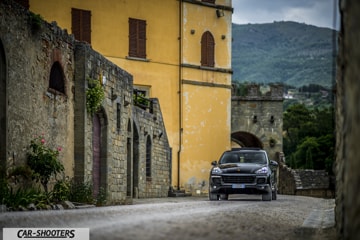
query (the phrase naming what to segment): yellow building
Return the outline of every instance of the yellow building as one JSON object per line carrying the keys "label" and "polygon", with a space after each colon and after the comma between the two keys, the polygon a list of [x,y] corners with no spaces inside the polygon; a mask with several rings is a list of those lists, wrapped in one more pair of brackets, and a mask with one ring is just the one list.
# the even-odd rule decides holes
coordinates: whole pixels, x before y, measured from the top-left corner
{"label": "yellow building", "polygon": [[183,189],[195,193],[207,192],[208,176],[212,161],[218,159],[223,151],[230,148],[231,96],[231,40],[232,0],[86,0],[29,0],[29,6],[31,11],[42,16],[48,22],[56,21],[58,25],[74,35],[76,39],[90,43],[93,49],[99,52],[120,67],[133,75],[134,88],[151,98],[158,98],[160,103],[171,150],[172,162],[172,186],[176,189]]}

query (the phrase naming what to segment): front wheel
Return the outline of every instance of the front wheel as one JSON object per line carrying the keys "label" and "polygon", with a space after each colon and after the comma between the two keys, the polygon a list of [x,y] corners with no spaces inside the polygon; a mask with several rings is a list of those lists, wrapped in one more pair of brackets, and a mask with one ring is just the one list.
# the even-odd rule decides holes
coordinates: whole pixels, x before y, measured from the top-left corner
{"label": "front wheel", "polygon": [[271,185],[268,189],[268,191],[266,193],[262,194],[262,201],[271,201],[272,199],[272,192]]}
{"label": "front wheel", "polygon": [[209,192],[209,200],[211,201],[215,201],[219,200],[219,195],[215,194]]}
{"label": "front wheel", "polygon": [[221,194],[220,196],[220,200],[228,200],[228,194]]}
{"label": "front wheel", "polygon": [[276,189],[272,191],[272,200],[277,200],[277,193]]}
{"label": "front wheel", "polygon": [[215,201],[219,200],[219,195],[217,194],[211,193],[211,190],[209,185],[209,200],[211,201]]}

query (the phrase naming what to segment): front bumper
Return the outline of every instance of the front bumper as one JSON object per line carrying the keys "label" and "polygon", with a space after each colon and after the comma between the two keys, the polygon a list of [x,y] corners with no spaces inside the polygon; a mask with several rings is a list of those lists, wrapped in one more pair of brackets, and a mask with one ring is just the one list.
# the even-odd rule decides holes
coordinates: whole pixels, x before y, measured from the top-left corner
{"label": "front bumper", "polygon": [[269,182],[269,176],[263,175],[211,175],[209,181],[210,185],[209,192],[215,194],[262,194],[270,192],[271,188]]}

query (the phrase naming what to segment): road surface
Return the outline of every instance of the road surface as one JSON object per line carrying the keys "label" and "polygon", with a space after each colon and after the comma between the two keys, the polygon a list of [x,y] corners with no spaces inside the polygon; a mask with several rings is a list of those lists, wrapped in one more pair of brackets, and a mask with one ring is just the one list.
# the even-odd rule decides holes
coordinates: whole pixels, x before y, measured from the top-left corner
{"label": "road surface", "polygon": [[261,196],[243,195],[230,196],[228,201],[210,201],[205,197],[162,198],[158,199],[134,199],[134,205],[127,205],[89,208],[83,209],[22,212],[10,212],[0,213],[1,239],[3,235],[3,228],[17,228],[21,227],[32,228],[89,228],[91,240],[111,239],[142,240],[158,240],[165,239],[177,240],[248,239],[325,239],[329,240],[336,239],[334,225],[334,199],[324,199],[298,196],[278,195],[278,200],[269,202],[261,201]]}

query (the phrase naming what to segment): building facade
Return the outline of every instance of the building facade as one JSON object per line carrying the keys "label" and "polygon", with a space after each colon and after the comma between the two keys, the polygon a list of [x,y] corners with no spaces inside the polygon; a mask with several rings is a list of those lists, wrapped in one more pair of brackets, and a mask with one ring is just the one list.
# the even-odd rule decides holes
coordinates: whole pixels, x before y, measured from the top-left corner
{"label": "building facade", "polygon": [[171,185],[175,188],[196,192],[206,189],[211,162],[219,157],[223,151],[230,148],[231,110],[231,38],[232,0],[131,0],[126,1],[108,0],[104,1],[90,0],[86,1],[74,0],[49,1],[29,0],[29,6],[31,11],[42,16],[49,22],[56,21],[58,25],[74,35],[77,40],[86,42],[112,62],[133,75],[134,88],[144,96],[159,99],[171,150]]}

